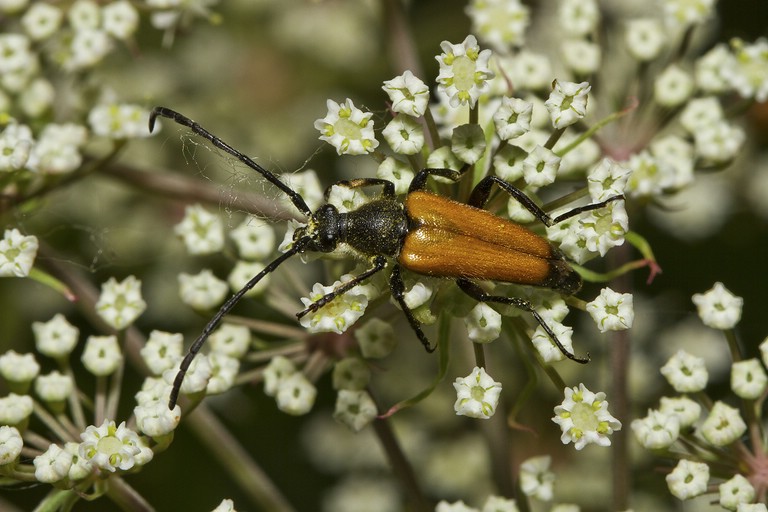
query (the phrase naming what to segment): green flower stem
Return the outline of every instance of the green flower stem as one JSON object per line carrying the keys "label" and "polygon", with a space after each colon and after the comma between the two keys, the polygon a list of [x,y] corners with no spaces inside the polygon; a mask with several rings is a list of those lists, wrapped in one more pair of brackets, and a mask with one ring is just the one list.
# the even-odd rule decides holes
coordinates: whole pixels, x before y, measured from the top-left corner
{"label": "green flower stem", "polygon": [[432,116],[431,109],[428,107],[425,112],[424,117],[428,130],[429,135],[431,140],[430,146],[433,151],[439,149],[442,145],[442,144],[434,117]]}
{"label": "green flower stem", "polygon": [[[76,434],[74,434],[63,425],[38,402],[34,399],[33,404],[33,409],[34,413],[45,425],[49,429],[62,441],[79,441]],[[48,442],[45,446],[46,448],[50,443]]]}
{"label": "green flower stem", "polygon": [[[638,108],[638,103],[636,99],[627,107],[620,111],[612,113],[599,121],[581,134],[565,147],[554,152],[557,156],[562,157],[580,144],[585,140],[590,138],[599,130],[603,127],[617,120]],[[556,135],[554,133],[550,139]]]}
{"label": "green flower stem", "polygon": [[[373,421],[372,425],[390,464],[392,472],[400,482],[407,496],[409,505],[406,509],[418,512],[427,512],[432,510],[425,498],[420,488],[414,471],[412,466],[406,457],[392,430],[387,417],[380,416]],[[377,410],[382,410],[377,403]],[[369,391],[375,402],[376,400]]]}
{"label": "green flower stem", "polygon": [[484,344],[480,343],[476,343],[472,343],[475,359],[475,366],[482,368],[486,368],[486,364],[484,350]]}
{"label": "green flower stem", "polygon": [[73,371],[68,359],[64,359],[60,361],[59,360],[61,373],[62,373],[68,376],[73,384],[73,391],[68,398],[69,411],[72,416],[74,423],[80,432],[84,431],[87,425],[83,408],[83,404],[81,400],[81,393],[77,386],[77,382]]}
{"label": "green flower stem", "polygon": [[35,509],[35,512],[59,512],[72,510],[72,507],[80,500],[80,496],[75,492],[71,490],[67,490],[53,489],[38,505]]}
{"label": "green flower stem", "polygon": [[137,512],[152,512],[155,510],[135,489],[125,482],[124,478],[112,476],[108,481],[108,485],[106,491],[106,495],[123,510]]}
{"label": "green flower stem", "polygon": [[295,510],[266,474],[253,460],[246,451],[212,412],[202,403],[194,415],[185,416],[185,424],[198,438],[201,443],[208,448],[209,452],[214,455],[233,480],[237,482],[256,508],[260,510],[267,510],[275,512],[287,512]]}
{"label": "green flower stem", "polygon": [[510,323],[505,321],[502,326],[506,333],[508,338],[514,341],[516,351],[522,356],[517,359],[523,364],[527,377],[524,387],[518,394],[516,399],[508,415],[508,423],[515,426],[517,423],[516,419],[518,414],[522,409],[532,395],[536,388],[538,383],[538,375],[535,367],[532,361],[529,357],[524,357],[525,351],[523,346],[524,340],[522,335],[515,333]]}
{"label": "green flower stem", "polygon": [[[277,337],[281,339],[301,339],[305,338],[307,334],[306,330],[289,325],[268,321],[259,320],[251,318],[233,315],[227,315],[226,319],[226,323],[245,326],[253,331],[264,334]],[[290,348],[295,345],[291,345],[277,349],[278,353],[276,355],[284,355],[284,351],[290,353],[294,351]]]}
{"label": "green flower stem", "polygon": [[[544,145],[545,148],[551,150],[564,133],[567,127],[562,127],[564,128],[555,129],[547,140]],[[562,157],[561,152],[555,152],[556,155]],[[568,147],[569,151],[571,148],[569,145]]]}
{"label": "green flower stem", "polygon": [[[118,366],[110,377],[110,382],[105,411],[107,418],[113,419],[117,418],[117,413],[120,397],[120,393],[122,389],[123,376],[125,368],[125,358],[123,358]],[[125,340],[125,331],[122,330],[117,333],[119,346],[124,347],[126,343]]]}
{"label": "green flower stem", "polygon": [[107,388],[108,388],[106,376],[98,376],[96,379],[96,389],[94,397],[94,425],[101,425],[106,417]]}
{"label": "green flower stem", "polygon": [[67,300],[71,302],[76,302],[77,298],[65,284],[44,271],[36,267],[32,267],[28,276],[30,278],[52,289],[61,295]]}

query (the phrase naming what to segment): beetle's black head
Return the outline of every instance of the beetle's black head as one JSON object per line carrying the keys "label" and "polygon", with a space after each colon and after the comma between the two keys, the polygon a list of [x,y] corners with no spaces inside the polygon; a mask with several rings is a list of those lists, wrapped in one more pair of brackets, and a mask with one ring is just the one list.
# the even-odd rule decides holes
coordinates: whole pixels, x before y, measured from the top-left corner
{"label": "beetle's black head", "polygon": [[340,214],[334,205],[328,204],[324,204],[310,216],[307,225],[296,229],[293,236],[294,243],[302,238],[307,240],[305,247],[305,251],[314,252],[321,252],[328,253],[334,251],[338,245],[340,225]]}

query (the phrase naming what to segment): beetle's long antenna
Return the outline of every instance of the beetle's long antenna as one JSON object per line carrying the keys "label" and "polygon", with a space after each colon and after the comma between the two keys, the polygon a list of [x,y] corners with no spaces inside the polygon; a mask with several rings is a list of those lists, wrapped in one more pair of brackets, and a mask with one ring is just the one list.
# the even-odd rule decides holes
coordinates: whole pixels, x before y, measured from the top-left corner
{"label": "beetle's long antenna", "polygon": [[149,131],[152,132],[157,118],[159,116],[168,118],[181,125],[188,127],[196,134],[208,140],[216,147],[230,154],[249,167],[259,173],[266,179],[286,194],[297,209],[307,216],[311,216],[311,211],[301,195],[282,182],[276,175],[262,167],[249,157],[235,149],[218,137],[214,135],[194,121],[183,115],[171,109],[164,107],[155,107],[150,114],[149,121]]}
{"label": "beetle's long antenna", "polygon": [[194,358],[210,335],[218,326],[224,317],[228,314],[247,292],[253,288],[260,280],[273,271],[286,260],[302,251],[309,239],[303,238],[294,242],[292,248],[271,262],[260,272],[249,281],[245,286],[232,296],[227,301],[210,320],[201,333],[191,346],[188,352],[180,364],[179,370],[174,380],[169,400],[169,410],[175,407],[184,377]]}

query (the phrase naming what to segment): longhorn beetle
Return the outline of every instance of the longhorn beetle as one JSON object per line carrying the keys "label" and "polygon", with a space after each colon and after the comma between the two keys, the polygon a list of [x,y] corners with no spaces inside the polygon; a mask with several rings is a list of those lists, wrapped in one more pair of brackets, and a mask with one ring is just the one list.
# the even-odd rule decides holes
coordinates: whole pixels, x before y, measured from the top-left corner
{"label": "longhorn beetle", "polygon": [[[561,253],[545,239],[522,226],[483,209],[495,184],[514,198],[547,227],[582,213],[600,208],[624,196],[615,196],[601,202],[575,208],[553,219],[519,189],[495,176],[486,176],[474,188],[466,205],[426,190],[427,178],[437,175],[457,182],[463,173],[449,169],[423,168],[413,179],[403,203],[396,198],[394,183],[384,179],[364,178],[336,182],[337,186],[356,188],[381,186],[380,196],[347,213],[340,213],[334,205],[326,203],[312,212],[301,195],[284,183],[275,175],[186,116],[165,107],[155,107],[149,117],[149,131],[153,131],[157,117],[166,117],[186,127],[257,172],[287,195],[295,207],[307,217],[307,224],[295,230],[292,248],[270,263],[227,301],[211,319],[189,349],[175,378],[168,406],[175,407],[185,373],[205,341],[246,292],[290,257],[307,252],[332,253],[340,243],[345,243],[370,264],[369,268],[316,301],[297,314],[298,318],[315,311],[387,267],[389,261],[394,260],[389,282],[392,295],[404,313],[408,322],[427,351],[434,350],[405,301],[401,268],[420,274],[454,279],[461,290],[477,301],[505,304],[530,312],[565,356],[580,363],[588,363],[588,358],[580,358],[568,352],[530,302],[521,298],[489,295],[474,280],[487,280],[545,287],[570,296],[581,288],[581,278]],[[326,201],[330,192],[330,186],[325,192]]]}

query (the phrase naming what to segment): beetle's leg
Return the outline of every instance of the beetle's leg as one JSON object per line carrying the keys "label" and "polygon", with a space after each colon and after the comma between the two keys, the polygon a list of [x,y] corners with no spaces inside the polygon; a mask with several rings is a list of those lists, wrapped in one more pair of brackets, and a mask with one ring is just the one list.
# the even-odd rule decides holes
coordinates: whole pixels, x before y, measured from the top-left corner
{"label": "beetle's leg", "polygon": [[383,187],[382,190],[383,195],[389,197],[395,197],[395,184],[389,180],[377,178],[359,178],[359,179],[339,181],[327,187],[324,193],[324,199],[327,201],[333,186],[339,186],[352,189],[370,186],[374,186],[379,185]]}
{"label": "beetle's leg", "polygon": [[390,287],[392,296],[400,306],[408,321],[411,327],[428,353],[434,352],[436,346],[432,347],[429,341],[421,329],[419,321],[414,317],[413,313],[406,303],[404,297],[405,287],[401,275],[399,265],[394,265],[390,279]]}
{"label": "beetle's leg", "polygon": [[515,297],[496,296],[488,294],[478,285],[466,279],[457,279],[457,284],[461,290],[471,297],[480,302],[493,302],[510,305],[520,309],[531,313],[550,338],[564,355],[568,358],[582,364],[589,362],[589,355],[585,358],[579,358],[572,353],[566,350],[555,334],[540,315],[536,312],[532,304],[527,300]]}
{"label": "beetle's leg", "polygon": [[230,154],[247,166],[260,174],[266,179],[286,194],[297,209],[307,216],[311,216],[311,211],[301,195],[284,183],[274,174],[261,166],[248,156],[237,150],[221,139],[211,133],[196,122],[185,116],[171,109],[164,107],[156,107],[150,112],[149,123],[149,129],[150,133],[153,131],[157,116],[168,118],[181,125],[188,127],[196,134],[208,140],[216,147]]}
{"label": "beetle's leg", "polygon": [[546,226],[551,226],[581,213],[598,209],[613,201],[625,198],[621,195],[614,196],[597,203],[576,207],[569,211],[553,219],[542,209],[531,200],[526,194],[516,187],[500,178],[496,176],[487,176],[476,185],[471,194],[468,204],[478,208],[483,208],[488,200],[493,184],[496,184],[514,198]]}
{"label": "beetle's leg", "polygon": [[363,272],[352,279],[340,285],[330,292],[311,304],[305,309],[297,314],[297,318],[301,318],[311,312],[315,312],[330,302],[338,296],[342,295],[358,285],[362,282],[386,267],[386,258],[383,256],[375,256],[372,260],[373,266],[369,269]]}
{"label": "beetle's leg", "polygon": [[188,352],[182,361],[174,380],[169,400],[169,410],[175,407],[184,377],[195,356],[200,350],[205,341],[218,326],[222,320],[235,306],[241,300],[243,296],[268,274],[272,272],[281,264],[292,256],[302,252],[309,239],[305,237],[295,242],[291,249],[274,260],[248,282],[245,286],[232,296],[228,300],[208,322],[201,333],[191,346]]}
{"label": "beetle's leg", "polygon": [[418,190],[425,189],[427,178],[432,175],[447,178],[453,181],[458,181],[464,174],[468,168],[466,165],[462,170],[457,171],[452,169],[426,168],[419,171],[412,180],[409,186],[409,193]]}

